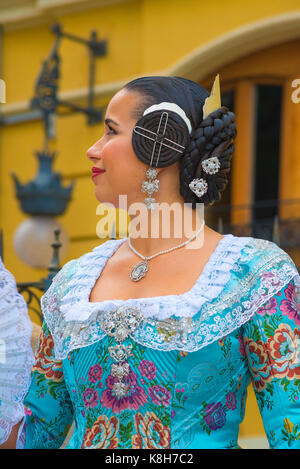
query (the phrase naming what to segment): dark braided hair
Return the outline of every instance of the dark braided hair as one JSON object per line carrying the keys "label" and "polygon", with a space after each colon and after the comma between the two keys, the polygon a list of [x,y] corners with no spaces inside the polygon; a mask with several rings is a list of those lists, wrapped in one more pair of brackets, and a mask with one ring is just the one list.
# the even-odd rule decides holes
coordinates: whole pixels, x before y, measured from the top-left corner
{"label": "dark braided hair", "polygon": [[[191,203],[194,209],[199,201],[208,206],[221,199],[221,193],[227,185],[231,159],[235,148],[233,142],[237,133],[234,113],[224,106],[211,113],[203,121],[203,107],[205,100],[210,94],[205,88],[193,81],[180,77],[158,76],[150,76],[136,79],[123,86],[126,90],[141,93],[142,100],[134,111],[134,116],[137,120],[141,118],[145,109],[150,106],[162,102],[174,102],[184,110],[192,125],[192,131],[189,144],[184,153],[179,159],[180,169],[179,173],[180,183],[180,192],[185,202]],[[204,178],[208,185],[208,190],[200,199],[191,191],[189,184],[195,178]],[[210,175],[204,172],[201,163],[212,156],[217,156],[221,165],[218,173]]]}

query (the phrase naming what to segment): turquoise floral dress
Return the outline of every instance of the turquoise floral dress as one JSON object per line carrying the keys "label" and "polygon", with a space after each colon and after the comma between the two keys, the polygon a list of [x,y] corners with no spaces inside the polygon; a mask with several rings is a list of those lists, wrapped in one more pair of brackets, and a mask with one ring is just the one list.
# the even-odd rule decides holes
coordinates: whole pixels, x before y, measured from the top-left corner
{"label": "turquoise floral dress", "polygon": [[238,237],[230,234],[223,237],[191,290],[181,295],[123,300],[109,300],[93,303],[89,302],[89,295],[106,262],[126,239],[108,241],[77,259],[69,261],[59,272],[42,298],[44,325],[37,349],[31,384],[25,403],[26,418],[19,436],[18,448],[60,448],[70,428],[74,424],[73,434],[66,447],[72,449],[157,449],[238,448],[239,426],[244,416],[248,385],[252,380],[270,448],[300,448],[300,310],[299,299],[300,277],[290,257],[274,243],[250,237]]}

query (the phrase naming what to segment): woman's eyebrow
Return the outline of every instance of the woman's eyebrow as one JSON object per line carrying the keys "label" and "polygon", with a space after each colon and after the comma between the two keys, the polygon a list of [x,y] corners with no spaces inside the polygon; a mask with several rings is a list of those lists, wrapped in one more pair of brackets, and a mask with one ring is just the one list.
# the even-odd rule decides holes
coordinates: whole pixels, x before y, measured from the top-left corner
{"label": "woman's eyebrow", "polygon": [[109,118],[106,118],[108,119],[104,119],[106,120],[104,121],[106,125],[111,124],[111,123],[117,125],[115,126],[119,126],[120,125],[113,120]]}

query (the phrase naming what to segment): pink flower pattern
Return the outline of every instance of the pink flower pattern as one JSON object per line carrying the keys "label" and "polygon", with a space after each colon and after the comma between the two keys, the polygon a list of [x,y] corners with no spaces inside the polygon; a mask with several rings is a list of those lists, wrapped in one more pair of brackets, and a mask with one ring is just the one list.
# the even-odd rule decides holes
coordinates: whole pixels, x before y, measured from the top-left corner
{"label": "pink flower pattern", "polygon": [[111,408],[113,413],[119,413],[126,409],[137,410],[147,402],[148,397],[142,387],[137,384],[137,377],[135,373],[130,369],[130,374],[126,377],[124,377],[123,382],[128,386],[128,390],[127,394],[123,397],[118,397],[114,392],[113,387],[116,382],[118,382],[118,378],[109,375],[106,380],[107,389],[104,390],[100,400],[103,406],[107,408]]}
{"label": "pink flower pattern", "polygon": [[266,304],[259,308],[258,307],[257,313],[261,315],[261,316],[265,316],[267,314],[274,314],[276,313],[277,305],[277,301],[275,297],[272,297]]}
{"label": "pink flower pattern", "polygon": [[160,385],[156,385],[151,387],[150,387],[148,391],[150,396],[153,403],[157,405],[162,405],[166,407],[170,404],[171,395],[169,391],[164,387]]}
{"label": "pink flower pattern", "polygon": [[146,379],[153,380],[156,376],[157,369],[156,367],[152,361],[147,360],[143,359],[138,367],[138,368],[142,376],[148,378]]}
{"label": "pink flower pattern", "polygon": [[97,406],[98,404],[99,397],[97,391],[94,390],[90,388],[87,388],[84,393],[83,396],[84,403],[85,407],[89,408],[93,408]]}
{"label": "pink flower pattern", "polygon": [[296,326],[300,326],[300,303],[296,301],[296,294],[295,285],[291,282],[290,282],[287,287],[284,291],[286,297],[287,298],[282,300],[279,307],[280,311],[290,319],[295,321]]}
{"label": "pink flower pattern", "polygon": [[88,375],[90,382],[95,383],[101,380],[102,376],[103,373],[102,368],[99,364],[95,364],[89,368]]}

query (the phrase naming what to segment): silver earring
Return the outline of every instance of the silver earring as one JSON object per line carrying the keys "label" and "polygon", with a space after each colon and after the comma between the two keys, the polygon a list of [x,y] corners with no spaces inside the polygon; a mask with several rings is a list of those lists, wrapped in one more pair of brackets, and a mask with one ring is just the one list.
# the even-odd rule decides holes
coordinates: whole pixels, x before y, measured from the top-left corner
{"label": "silver earring", "polygon": [[206,181],[202,178],[195,178],[197,179],[193,179],[189,185],[190,189],[196,194],[196,196],[200,198],[201,197],[206,193],[208,189],[208,185]]}
{"label": "silver earring", "polygon": [[150,167],[146,172],[146,177],[148,180],[142,182],[142,192],[147,193],[148,197],[143,200],[145,201],[143,201],[146,206],[148,210],[152,210],[155,207],[156,201],[152,196],[153,192],[157,192],[159,189],[159,181],[156,177],[158,173],[156,169],[152,167]]}
{"label": "silver earring", "polygon": [[[157,143],[159,147],[158,153],[156,161],[156,167],[157,167],[161,152],[162,147],[164,144],[164,138],[166,130],[168,119],[168,112],[163,112],[160,119],[157,131],[155,135],[155,139],[151,138],[154,142],[152,153],[151,157],[150,166],[146,172],[146,178],[148,178],[148,181],[142,181],[142,192],[147,193],[148,197],[143,201],[146,206],[147,210],[153,210],[157,204],[156,200],[152,196],[153,192],[158,192],[159,188],[159,181],[160,180],[156,179],[158,173],[156,168],[152,167],[152,164]],[[144,135],[144,137],[149,138],[149,136]],[[166,121],[163,124],[163,119]],[[141,128],[144,130],[148,130]]]}
{"label": "silver earring", "polygon": [[203,169],[206,173],[211,175],[216,174],[219,170],[221,165],[219,160],[218,157],[211,157],[204,160],[203,160],[201,164]]}

